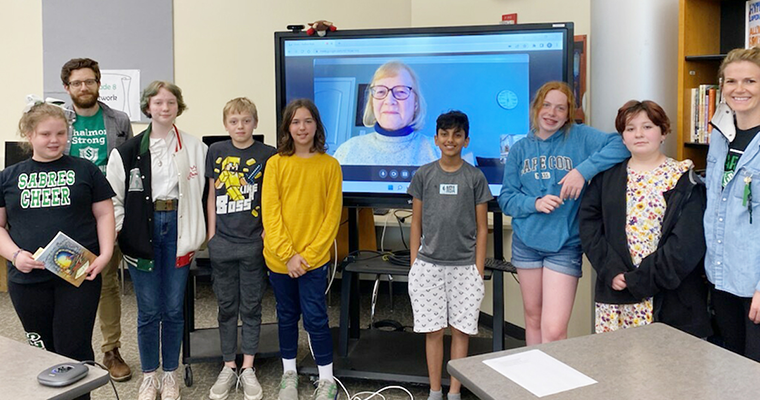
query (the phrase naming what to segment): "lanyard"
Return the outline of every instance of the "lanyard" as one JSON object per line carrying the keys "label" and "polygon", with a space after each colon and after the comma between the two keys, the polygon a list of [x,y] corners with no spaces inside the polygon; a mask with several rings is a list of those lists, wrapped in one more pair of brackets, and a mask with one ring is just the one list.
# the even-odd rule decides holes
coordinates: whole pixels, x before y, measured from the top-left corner
{"label": "lanyard", "polygon": [[745,185],[742,200],[742,206],[747,206],[749,215],[749,221],[752,225],[752,195],[751,188],[752,176],[748,174],[744,179]]}

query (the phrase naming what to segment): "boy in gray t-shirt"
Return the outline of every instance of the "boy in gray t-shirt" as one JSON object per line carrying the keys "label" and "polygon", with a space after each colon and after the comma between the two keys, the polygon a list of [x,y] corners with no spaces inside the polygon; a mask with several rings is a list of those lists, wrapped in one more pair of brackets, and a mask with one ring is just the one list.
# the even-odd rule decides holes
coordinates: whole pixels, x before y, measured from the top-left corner
{"label": "boy in gray t-shirt", "polygon": [[[444,329],[451,325],[452,339],[451,359],[467,357],[469,335],[477,334],[479,310],[484,294],[483,280],[487,235],[487,202],[493,198],[484,175],[480,170],[464,161],[461,156],[462,149],[469,144],[469,123],[466,115],[458,111],[452,111],[438,116],[435,141],[442,154],[441,159],[422,166],[416,172],[407,192],[413,197],[413,217],[411,225],[410,245],[412,266],[409,275],[409,291],[412,302],[415,332],[426,333],[427,359],[430,383],[429,400],[442,400],[441,375],[443,359],[443,343]],[[460,399],[461,382],[452,377],[447,399],[451,400]]]}

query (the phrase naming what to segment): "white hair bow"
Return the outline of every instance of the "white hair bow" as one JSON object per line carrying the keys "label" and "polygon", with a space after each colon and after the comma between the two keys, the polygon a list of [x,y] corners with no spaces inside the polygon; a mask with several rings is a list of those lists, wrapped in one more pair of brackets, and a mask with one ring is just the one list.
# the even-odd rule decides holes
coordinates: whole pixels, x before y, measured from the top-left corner
{"label": "white hair bow", "polygon": [[34,106],[40,104],[45,103],[57,106],[63,109],[65,114],[67,118],[71,121],[75,113],[71,110],[64,108],[65,101],[55,98],[49,97],[44,100],[38,96],[33,94],[26,95],[26,105],[23,111],[24,113],[28,113]]}

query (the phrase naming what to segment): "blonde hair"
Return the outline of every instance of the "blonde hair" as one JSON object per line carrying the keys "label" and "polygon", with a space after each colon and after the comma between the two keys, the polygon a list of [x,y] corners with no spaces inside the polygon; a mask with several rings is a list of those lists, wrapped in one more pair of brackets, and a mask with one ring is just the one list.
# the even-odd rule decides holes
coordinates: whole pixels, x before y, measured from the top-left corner
{"label": "blonde hair", "polygon": [[751,62],[760,67],[760,48],[754,47],[748,49],[740,48],[734,49],[730,51],[724,59],[719,68],[718,77],[723,80],[724,76],[725,68],[730,64],[736,62],[746,61]]}
{"label": "blonde hair", "polygon": [[378,68],[375,72],[365,94],[366,102],[363,117],[363,124],[368,127],[372,127],[377,121],[374,111],[373,105],[374,99],[370,94],[370,90],[378,80],[388,77],[394,77],[399,75],[400,71],[406,71],[410,76],[412,83],[412,90],[414,94],[415,106],[414,117],[409,125],[416,131],[422,129],[426,113],[427,106],[421,91],[419,84],[419,80],[415,72],[407,65],[400,61],[389,61]]}
{"label": "blonde hair", "polygon": [[573,124],[573,120],[576,110],[574,93],[571,87],[567,83],[559,81],[550,81],[541,86],[537,92],[531,104],[530,119],[532,129],[538,130],[538,116],[547,95],[551,90],[556,90],[566,95],[567,97],[568,105],[567,103],[568,118],[564,125],[559,129],[562,129]]}
{"label": "blonde hair", "polygon": [[247,113],[251,114],[255,123],[258,123],[258,115],[257,108],[254,102],[249,99],[245,97],[239,97],[228,101],[224,107],[223,112],[223,123],[227,124],[226,123],[227,116],[233,113],[244,114],[242,113]]}
{"label": "blonde hair", "polygon": [[61,119],[68,127],[68,120],[63,109],[58,106],[46,103],[40,103],[31,107],[29,111],[24,113],[19,121],[18,127],[19,129],[19,135],[26,140],[23,142],[22,147],[27,151],[31,151],[31,144],[28,142],[31,135],[36,129],[39,123],[49,118],[56,118]]}

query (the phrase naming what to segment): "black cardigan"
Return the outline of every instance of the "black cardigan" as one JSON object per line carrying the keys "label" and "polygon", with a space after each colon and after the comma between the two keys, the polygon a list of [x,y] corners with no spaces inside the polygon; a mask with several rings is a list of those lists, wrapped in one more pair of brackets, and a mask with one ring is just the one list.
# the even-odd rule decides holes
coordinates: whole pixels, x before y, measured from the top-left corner
{"label": "black cardigan", "polygon": [[[583,250],[597,273],[595,288],[595,301],[610,304],[628,304],[637,303],[650,296],[654,296],[654,319],[699,337],[706,337],[712,334],[707,306],[707,291],[703,264],[706,248],[702,221],[706,203],[705,186],[693,170],[683,174],[674,188],[663,194],[666,204],[666,209],[662,224],[661,237],[656,251],[644,258],[639,267],[635,268],[630,257],[625,230],[627,221],[626,208],[627,160],[594,177],[582,200],[579,213],[580,223],[580,234]],[[620,273],[624,273],[627,288],[620,292],[611,288],[612,280]]]}

